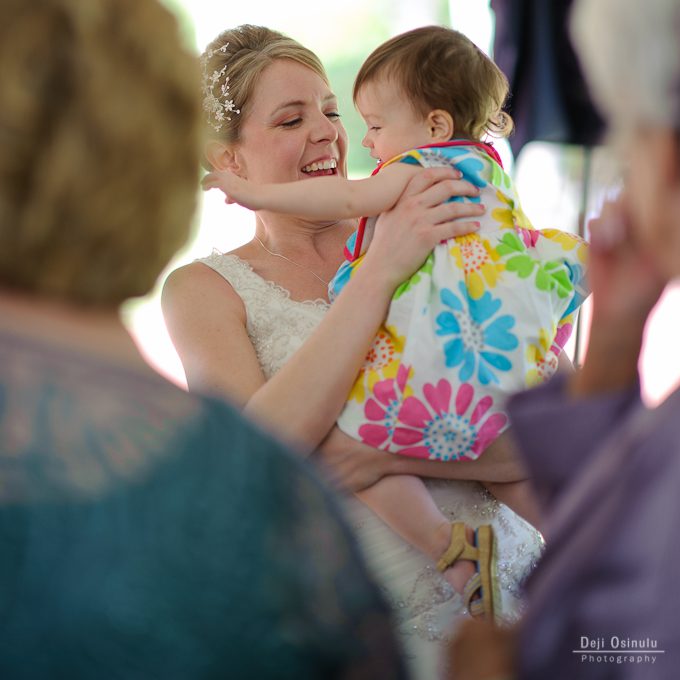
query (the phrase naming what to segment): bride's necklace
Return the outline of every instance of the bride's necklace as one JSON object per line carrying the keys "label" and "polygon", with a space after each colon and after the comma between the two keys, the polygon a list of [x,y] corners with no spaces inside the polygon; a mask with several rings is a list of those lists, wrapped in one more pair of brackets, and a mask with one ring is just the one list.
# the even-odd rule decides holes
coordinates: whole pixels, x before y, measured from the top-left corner
{"label": "bride's necklace", "polygon": [[315,278],[325,286],[329,286],[329,282],[324,280],[313,271],[307,267],[298,263],[282,254],[274,252],[268,249],[256,234],[254,238],[265,251],[272,256],[281,258],[302,269],[313,275]]}

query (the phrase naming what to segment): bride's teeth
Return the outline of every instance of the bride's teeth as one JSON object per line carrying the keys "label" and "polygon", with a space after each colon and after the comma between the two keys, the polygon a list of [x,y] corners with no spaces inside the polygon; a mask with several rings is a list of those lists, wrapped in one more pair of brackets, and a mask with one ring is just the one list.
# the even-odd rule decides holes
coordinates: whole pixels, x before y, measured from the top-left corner
{"label": "bride's teeth", "polygon": [[333,159],[318,162],[314,162],[302,168],[302,171],[307,173],[316,171],[321,170],[326,170],[335,169],[337,166],[337,162],[335,159]]}

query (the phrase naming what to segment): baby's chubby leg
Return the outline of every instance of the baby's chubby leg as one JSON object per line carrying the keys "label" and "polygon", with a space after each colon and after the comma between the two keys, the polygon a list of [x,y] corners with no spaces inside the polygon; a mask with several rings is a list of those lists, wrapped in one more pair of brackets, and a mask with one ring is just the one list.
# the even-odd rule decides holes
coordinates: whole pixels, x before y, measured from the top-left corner
{"label": "baby's chubby leg", "polygon": [[[371,487],[356,493],[357,497],[372,510],[392,529],[405,540],[436,562],[448,548],[451,540],[451,524],[438,508],[424,483],[419,477],[408,475],[390,475],[383,478]],[[467,581],[475,571],[474,563],[468,560],[456,561],[443,575],[456,590],[461,593]],[[469,542],[473,541],[473,530],[468,527],[467,532]]]}

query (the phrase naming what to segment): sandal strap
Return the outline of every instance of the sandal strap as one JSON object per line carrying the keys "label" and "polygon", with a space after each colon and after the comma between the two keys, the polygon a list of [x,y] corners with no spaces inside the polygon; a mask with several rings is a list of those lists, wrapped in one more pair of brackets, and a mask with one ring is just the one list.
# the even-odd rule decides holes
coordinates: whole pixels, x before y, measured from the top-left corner
{"label": "sandal strap", "polygon": [[476,561],[479,556],[479,550],[468,542],[466,538],[466,525],[461,522],[456,522],[451,524],[451,540],[448,548],[437,562],[436,567],[438,571],[443,572],[460,559]]}
{"label": "sandal strap", "polygon": [[[467,582],[464,587],[463,598],[465,605],[471,617],[476,618],[484,617],[486,613],[486,604],[484,600],[480,574],[477,571]],[[475,599],[472,598],[479,592],[479,597]]]}
{"label": "sandal strap", "polygon": [[481,598],[471,600],[471,601],[467,608],[471,618],[476,619],[482,619],[486,618],[486,612],[485,607]]}
{"label": "sandal strap", "polygon": [[481,602],[481,597],[477,600],[472,600],[475,594],[482,589],[480,573],[476,571],[468,580],[465,585],[463,591],[463,598],[466,608],[471,609],[471,604],[474,602]]}

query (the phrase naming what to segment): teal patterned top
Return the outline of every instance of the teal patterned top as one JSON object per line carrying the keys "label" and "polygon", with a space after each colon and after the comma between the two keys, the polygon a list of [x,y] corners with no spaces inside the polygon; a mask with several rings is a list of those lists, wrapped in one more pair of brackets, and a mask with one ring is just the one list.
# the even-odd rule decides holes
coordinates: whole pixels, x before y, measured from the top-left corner
{"label": "teal patterned top", "polygon": [[333,499],[306,464],[242,419],[232,408],[219,401],[186,393],[163,380],[0,332],[0,678],[26,678],[237,678],[402,678],[406,675],[392,634],[387,608],[369,577]]}

